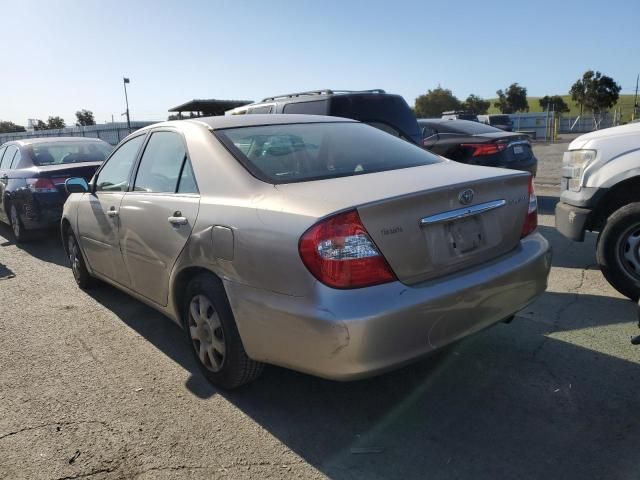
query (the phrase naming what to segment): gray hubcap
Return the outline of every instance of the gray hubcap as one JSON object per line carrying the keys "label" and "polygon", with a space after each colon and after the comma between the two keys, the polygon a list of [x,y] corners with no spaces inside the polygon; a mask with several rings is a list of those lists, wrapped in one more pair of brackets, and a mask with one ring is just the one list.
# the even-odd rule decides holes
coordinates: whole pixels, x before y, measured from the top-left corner
{"label": "gray hubcap", "polygon": [[80,275],[80,261],[78,247],[73,237],[70,234],[68,237],[68,254],[73,274],[75,279],[78,280]]}
{"label": "gray hubcap", "polygon": [[21,233],[20,228],[20,223],[17,212],[15,206],[11,206],[11,223],[13,232],[17,239],[18,238],[19,238]]}
{"label": "gray hubcap", "polygon": [[618,259],[625,272],[636,280],[640,280],[640,225],[636,225],[626,230],[621,237],[618,252],[619,250]]}
{"label": "gray hubcap", "polygon": [[188,327],[193,346],[202,364],[209,370],[213,372],[218,372],[222,367],[225,359],[226,351],[226,344],[222,327],[219,317],[215,309],[209,300],[203,295],[197,295],[192,298],[189,307],[189,318]]}

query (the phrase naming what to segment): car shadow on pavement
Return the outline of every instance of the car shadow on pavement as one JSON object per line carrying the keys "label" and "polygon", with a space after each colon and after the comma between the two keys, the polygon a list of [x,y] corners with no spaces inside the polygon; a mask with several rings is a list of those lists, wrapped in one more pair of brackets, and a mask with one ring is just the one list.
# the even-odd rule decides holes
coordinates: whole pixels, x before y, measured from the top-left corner
{"label": "car shadow on pavement", "polygon": [[[509,325],[499,324],[419,362],[375,378],[345,383],[329,381],[269,365],[260,379],[231,393],[214,388],[202,377],[180,328],[157,312],[107,285],[91,291],[91,295],[166,355],[192,374],[184,386],[203,400],[219,394],[323,474],[335,479],[372,478],[468,478],[480,479],[511,478],[528,479],[551,478],[638,478],[637,445],[640,440],[637,388],[640,378],[639,363],[627,360],[629,339],[622,335],[617,340],[623,348],[619,357],[583,347],[593,333],[585,334],[585,328],[628,322],[636,317],[633,303],[619,298],[579,295],[584,308],[574,311],[576,294],[547,293],[539,300],[550,305],[540,319],[525,310]],[[571,318],[565,318],[562,313],[572,312]]]}
{"label": "car shadow on pavement", "polygon": [[537,195],[538,207],[538,214],[553,215],[555,214],[555,207],[559,200],[559,197],[557,196]]}
{"label": "car shadow on pavement", "polygon": [[564,237],[555,227],[540,225],[538,228],[540,232],[553,246],[552,264],[554,267],[583,269],[588,268],[597,268],[596,255],[596,249],[597,233],[586,232],[584,242],[575,242]]}
{"label": "car shadow on pavement", "polygon": [[[58,228],[39,231],[34,233],[32,238],[17,246],[37,259],[50,263],[62,266],[68,266],[69,264],[64,252],[64,249],[61,242],[60,232]],[[13,235],[10,227],[4,224],[0,224],[0,235],[5,241],[0,243],[0,248],[9,245],[14,245]]]}

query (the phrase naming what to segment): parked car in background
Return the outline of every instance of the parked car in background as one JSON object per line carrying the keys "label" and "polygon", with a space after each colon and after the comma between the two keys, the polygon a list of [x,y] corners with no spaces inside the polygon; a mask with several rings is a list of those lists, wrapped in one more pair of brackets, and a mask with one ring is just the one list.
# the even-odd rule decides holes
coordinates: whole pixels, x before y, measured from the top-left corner
{"label": "parked car in background", "polygon": [[493,114],[489,115],[478,115],[478,122],[509,132],[513,131],[513,122],[508,115],[502,114]]}
{"label": "parked car in background", "polygon": [[586,231],[599,232],[596,248],[596,258],[602,272],[611,285],[624,295],[634,300],[640,298],[640,123],[632,123],[625,125],[596,131],[580,136],[571,142],[563,158],[563,164],[560,202],[556,206],[556,226],[561,233],[572,240],[582,242]]}
{"label": "parked car in background", "polygon": [[421,134],[415,116],[403,97],[393,94],[389,94],[380,89],[360,91],[332,90],[328,89],[295,93],[265,98],[260,102],[238,107],[225,113],[231,115],[254,114],[297,114],[326,115],[353,119],[363,122],[417,144],[421,145]]}
{"label": "parked car in background", "polygon": [[65,205],[61,231],[77,284],[85,289],[96,276],[156,308],[183,326],[196,359],[207,378],[225,388],[234,388],[257,377],[266,362],[332,379],[345,380],[376,374],[403,364],[511,316],[545,290],[550,264],[550,245],[537,231],[537,208],[530,174],[510,170],[481,168],[445,161],[413,144],[356,121],[332,117],[303,115],[235,115],[164,123],[141,129],[124,139],[88,185],[83,179],[68,179],[67,186],[71,194]]}
{"label": "parked car in background", "polygon": [[478,118],[476,114],[470,111],[447,111],[442,113],[442,120],[459,120],[478,121]]}
{"label": "parked car in background", "polygon": [[10,224],[16,241],[23,241],[31,231],[59,225],[64,202],[67,196],[64,187],[65,180],[70,177],[81,177],[90,180],[95,171],[112,149],[111,145],[99,139],[64,137],[50,137],[19,140],[8,142],[0,146],[0,221]]}
{"label": "parked car in background", "polygon": [[527,171],[535,176],[537,171],[537,160],[533,153],[528,135],[502,131],[493,127],[475,122],[463,120],[419,119],[418,122],[422,129],[423,137],[423,146],[434,153],[455,161],[472,165],[478,165],[498,167]]}

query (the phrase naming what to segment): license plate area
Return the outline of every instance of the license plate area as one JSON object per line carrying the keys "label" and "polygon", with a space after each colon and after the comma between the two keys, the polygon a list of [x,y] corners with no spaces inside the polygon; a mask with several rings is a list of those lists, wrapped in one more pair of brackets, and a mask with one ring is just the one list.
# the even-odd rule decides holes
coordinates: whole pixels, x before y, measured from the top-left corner
{"label": "license plate area", "polygon": [[513,147],[513,151],[515,155],[519,155],[524,153],[524,147],[520,145],[516,145]]}
{"label": "license plate area", "polygon": [[449,245],[450,253],[454,256],[463,256],[475,251],[484,245],[486,241],[481,222],[479,217],[471,217],[450,222],[444,225]]}

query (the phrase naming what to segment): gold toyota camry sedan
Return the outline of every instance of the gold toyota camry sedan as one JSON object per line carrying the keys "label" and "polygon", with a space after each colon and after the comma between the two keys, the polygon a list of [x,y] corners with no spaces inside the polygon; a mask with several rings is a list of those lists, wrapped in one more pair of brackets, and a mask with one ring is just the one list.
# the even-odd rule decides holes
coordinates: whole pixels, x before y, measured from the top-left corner
{"label": "gold toyota camry sedan", "polygon": [[98,278],[150,305],[181,325],[205,376],[216,385],[231,389],[257,378],[266,362],[331,379],[346,380],[369,376],[406,364],[450,343],[512,316],[546,289],[551,257],[549,244],[537,231],[537,206],[531,176],[526,172],[465,165],[440,158],[402,139],[356,121],[330,117],[298,115],[249,115],[193,119],[153,125],[135,132],[121,142],[88,184],[83,178],[67,179],[66,188],[71,193],[63,209],[62,236],[75,279],[81,288],[89,288]]}

